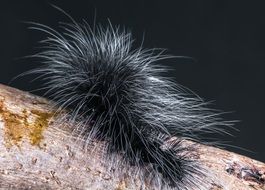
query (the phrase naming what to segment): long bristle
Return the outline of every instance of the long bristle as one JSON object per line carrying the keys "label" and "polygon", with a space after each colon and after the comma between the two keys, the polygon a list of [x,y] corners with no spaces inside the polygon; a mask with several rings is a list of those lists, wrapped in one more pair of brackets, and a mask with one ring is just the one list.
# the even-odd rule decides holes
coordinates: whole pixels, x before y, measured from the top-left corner
{"label": "long bristle", "polygon": [[[85,139],[96,139],[108,143],[107,155],[121,154],[126,165],[137,165],[140,169],[150,165],[152,169],[151,173],[162,181],[163,186],[178,189],[196,189],[204,174],[199,164],[190,157],[194,151],[192,146],[184,147],[182,140],[188,138],[199,142],[201,133],[222,132],[220,125],[231,125],[219,119],[217,113],[206,107],[206,103],[196,96],[192,96],[180,87],[161,76],[161,72],[165,72],[166,68],[156,63],[160,60],[170,57],[155,49],[132,48],[133,39],[131,33],[112,26],[111,24],[107,27],[98,26],[92,29],[86,24],[82,25],[75,22],[71,24],[62,24],[62,32],[58,32],[44,25],[35,23],[31,28],[46,32],[50,36],[41,42],[45,45],[43,51],[33,56],[43,59],[45,66],[30,72],[39,74],[45,82],[44,86],[48,89],[47,93],[61,109],[66,108],[72,111],[68,113],[73,121],[81,120],[80,125],[77,126],[78,136]],[[169,143],[169,138],[176,137],[175,143]]]}

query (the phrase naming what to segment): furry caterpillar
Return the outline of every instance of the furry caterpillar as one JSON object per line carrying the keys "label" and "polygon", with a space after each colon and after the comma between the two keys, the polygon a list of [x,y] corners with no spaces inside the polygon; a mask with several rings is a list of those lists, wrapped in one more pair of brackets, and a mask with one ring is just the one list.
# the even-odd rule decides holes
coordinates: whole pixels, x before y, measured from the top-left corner
{"label": "furry caterpillar", "polygon": [[[219,126],[224,124],[213,110],[207,108],[205,103],[200,98],[190,95],[182,88],[160,75],[167,70],[156,62],[169,57],[155,50],[144,49],[140,47],[136,49],[132,48],[132,33],[114,27],[110,24],[106,27],[97,26],[92,29],[86,23],[80,24],[74,22],[70,24],[62,24],[63,33],[58,32],[46,26],[35,23],[35,29],[44,31],[50,35],[42,43],[46,44],[45,49],[34,56],[43,59],[44,66],[30,72],[37,73],[46,81],[45,85],[51,98],[62,108],[69,110],[69,116],[74,120],[80,121],[82,128],[79,135],[86,139],[86,143],[90,143],[89,138],[107,142],[107,154],[111,156],[116,154],[121,155],[125,164],[131,166],[136,166],[148,174],[150,179],[158,180],[162,189],[201,189],[200,185],[205,174],[197,161],[192,157],[194,146],[184,146],[182,140],[188,138],[198,142],[201,133],[214,132],[219,131]],[[142,169],[148,166],[149,170]],[[176,140],[171,141],[172,137]]]}

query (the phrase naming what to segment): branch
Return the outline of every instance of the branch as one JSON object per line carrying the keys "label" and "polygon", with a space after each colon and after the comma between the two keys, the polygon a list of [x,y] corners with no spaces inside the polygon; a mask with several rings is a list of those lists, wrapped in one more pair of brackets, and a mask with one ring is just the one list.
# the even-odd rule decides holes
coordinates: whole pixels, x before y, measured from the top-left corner
{"label": "branch", "polygon": [[[77,146],[78,143],[73,143],[71,128],[68,123],[58,124],[63,116],[59,114],[54,117],[55,113],[51,103],[45,99],[30,94],[25,92],[2,85],[0,85],[0,189],[113,189],[117,190],[128,189],[140,189],[141,180],[136,177],[132,183],[125,172],[118,175],[114,175],[108,171],[101,160],[102,157],[100,152],[101,142],[95,142],[95,147],[100,147],[90,152],[85,150],[80,146]],[[265,188],[265,164],[237,154],[209,146],[202,145],[198,145],[198,158],[201,163],[210,170],[213,177],[209,185],[209,189],[215,190],[228,189],[243,190],[256,189],[260,190]],[[156,187],[146,185],[145,189],[156,189]]]}

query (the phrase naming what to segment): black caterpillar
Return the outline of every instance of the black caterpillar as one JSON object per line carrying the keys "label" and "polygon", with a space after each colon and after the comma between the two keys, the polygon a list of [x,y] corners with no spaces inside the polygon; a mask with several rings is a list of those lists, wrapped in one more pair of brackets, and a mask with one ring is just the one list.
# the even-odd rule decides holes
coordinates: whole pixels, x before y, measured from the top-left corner
{"label": "black caterpillar", "polygon": [[43,59],[44,66],[32,72],[41,75],[46,82],[44,86],[48,89],[48,93],[55,102],[62,108],[68,109],[73,119],[85,121],[83,126],[82,136],[103,141],[108,143],[107,154],[120,154],[127,165],[136,166],[140,168],[151,167],[148,171],[161,181],[161,188],[184,189],[201,189],[200,184],[204,173],[200,165],[192,157],[194,146],[183,146],[183,139],[191,139],[198,142],[201,133],[209,133],[219,131],[219,126],[225,124],[217,116],[216,112],[205,107],[206,103],[196,96],[190,95],[186,90],[160,75],[167,69],[157,64],[158,60],[169,58],[160,51],[154,49],[132,48],[133,39],[131,33],[112,26],[110,23],[107,27],[97,26],[91,28],[87,23],[79,24],[74,21],[70,24],[61,24],[63,32],[58,32],[46,26],[35,23],[32,28],[44,31],[50,35],[42,43],[46,44],[45,50],[33,56]]}

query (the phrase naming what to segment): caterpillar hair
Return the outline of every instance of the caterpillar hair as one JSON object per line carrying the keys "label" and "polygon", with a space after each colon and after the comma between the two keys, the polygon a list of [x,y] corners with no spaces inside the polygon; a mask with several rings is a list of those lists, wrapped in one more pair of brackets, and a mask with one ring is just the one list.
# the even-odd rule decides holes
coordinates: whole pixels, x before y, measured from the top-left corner
{"label": "caterpillar hair", "polygon": [[119,160],[123,165],[137,167],[143,175],[145,181],[149,180],[159,184],[161,189],[203,189],[202,181],[206,173],[194,156],[196,145],[184,145],[183,140],[188,139],[199,142],[202,134],[221,131],[220,125],[229,125],[220,119],[214,110],[207,108],[207,104],[197,96],[193,95],[183,88],[160,74],[168,69],[156,62],[160,60],[170,58],[161,51],[157,49],[132,48],[133,40],[131,33],[109,24],[105,27],[98,25],[91,28],[86,22],[79,24],[73,20],[71,24],[61,22],[62,32],[58,32],[50,27],[35,23],[32,28],[46,32],[49,36],[41,43],[45,44],[43,50],[34,56],[42,59],[44,65],[30,72],[39,74],[45,82],[44,86],[51,99],[55,101],[60,109],[65,108],[70,119],[80,123],[76,127],[78,137],[85,139],[85,143],[89,144],[94,140],[106,142],[106,157],[110,158],[118,155],[123,159]]}

